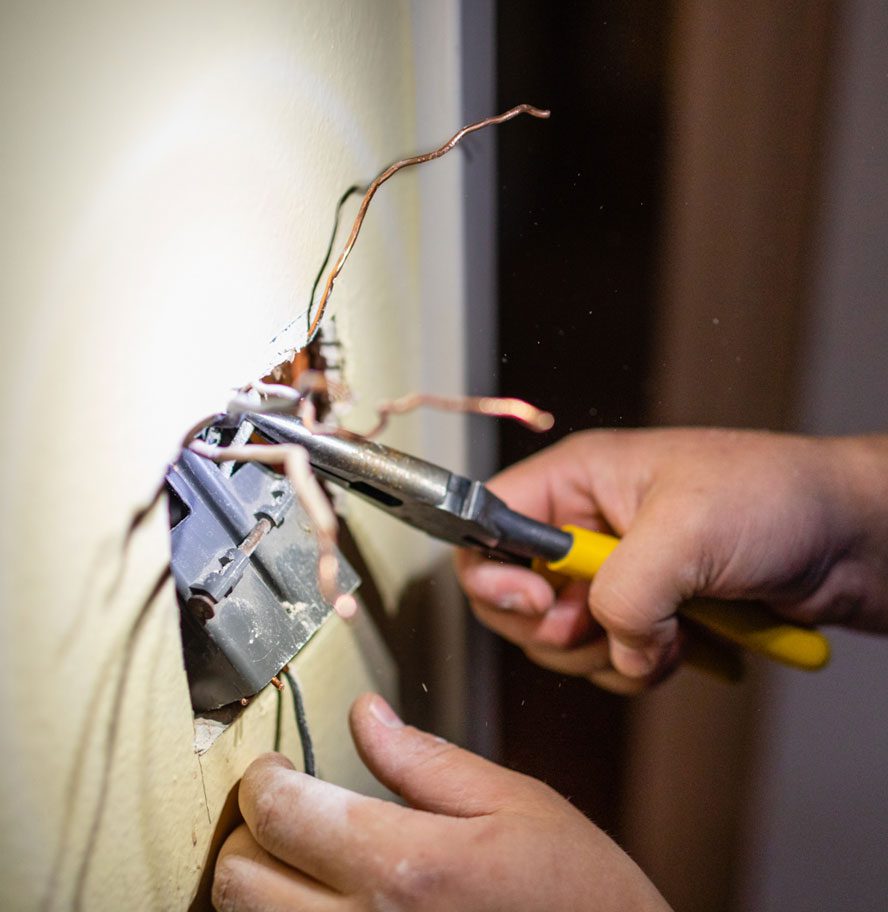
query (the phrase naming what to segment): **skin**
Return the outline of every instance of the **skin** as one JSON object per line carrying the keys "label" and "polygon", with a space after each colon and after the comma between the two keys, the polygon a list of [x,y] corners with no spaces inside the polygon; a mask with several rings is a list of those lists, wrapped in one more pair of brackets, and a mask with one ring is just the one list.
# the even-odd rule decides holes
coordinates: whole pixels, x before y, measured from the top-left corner
{"label": "skin", "polygon": [[764,600],[780,616],[804,623],[833,623],[870,631],[888,632],[888,556],[883,545],[888,535],[888,437],[816,439],[747,431],[681,430],[600,431],[577,434],[500,474],[488,485],[512,507],[556,525],[571,523],[617,534],[623,539],[591,583],[570,583],[556,592],[543,577],[522,568],[498,565],[466,551],[456,557],[457,573],[478,618],[547,668],[582,676],[617,692],[636,690],[668,673],[680,659],[681,637],[675,613],[680,603],[695,596]]}
{"label": "skin", "polygon": [[618,846],[559,795],[540,782],[494,764],[403,723],[380,696],[366,694],[355,703],[350,718],[353,737],[364,762],[377,778],[409,806],[362,796],[294,770],[284,756],[270,753],[254,761],[245,774],[238,795],[245,823],[226,840],[216,866],[212,901],[218,910],[361,910],[387,912],[471,910],[475,912],[521,912],[525,910],[663,910],[668,908],[644,875]]}
{"label": "skin", "polygon": [[[457,573],[478,618],[547,668],[584,677],[614,691],[633,692],[663,677],[681,660],[682,634],[674,615],[679,603],[694,596],[764,600],[781,616],[805,623],[832,623],[888,633],[888,436],[824,440],[740,431],[673,430],[582,433],[498,475],[489,486],[512,507],[556,525],[571,523],[618,534],[623,540],[591,583],[553,584],[527,569],[490,562],[466,551],[456,556]],[[353,707],[350,722],[355,743],[367,767],[408,806],[368,798],[298,773],[280,754],[261,757],[247,769],[239,793],[245,823],[226,841],[216,867],[213,901],[222,910],[471,910],[651,910],[668,908],[644,875],[610,839],[550,788],[403,724],[380,697],[365,694]]]}

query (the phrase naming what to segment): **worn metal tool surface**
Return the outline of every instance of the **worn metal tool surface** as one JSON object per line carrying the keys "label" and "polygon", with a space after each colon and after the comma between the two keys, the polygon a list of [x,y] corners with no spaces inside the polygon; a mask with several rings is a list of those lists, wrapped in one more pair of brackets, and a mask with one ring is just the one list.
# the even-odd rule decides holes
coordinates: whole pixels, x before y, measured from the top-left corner
{"label": "worn metal tool surface", "polygon": [[[171,508],[172,568],[181,609],[183,648],[193,707],[198,711],[212,710],[258,693],[310,639],[333,610],[317,584],[318,541],[309,518],[285,478],[264,467],[249,462],[232,474],[185,448],[166,474]],[[356,589],[360,579],[339,554],[339,591],[350,593]]]}
{"label": "worn metal tool surface", "polygon": [[[616,537],[570,525],[559,529],[514,511],[482,484],[428,462],[365,439],[310,432],[298,418],[267,413],[245,416],[263,436],[276,443],[294,443],[304,447],[318,475],[364,498],[386,512],[435,537],[459,546],[479,549],[501,559],[543,565],[550,571],[577,579],[591,579],[620,541]],[[820,632],[780,620],[761,603],[697,599],[682,605],[679,613],[724,639],[783,663],[811,671],[823,667],[829,659],[829,643]]]}

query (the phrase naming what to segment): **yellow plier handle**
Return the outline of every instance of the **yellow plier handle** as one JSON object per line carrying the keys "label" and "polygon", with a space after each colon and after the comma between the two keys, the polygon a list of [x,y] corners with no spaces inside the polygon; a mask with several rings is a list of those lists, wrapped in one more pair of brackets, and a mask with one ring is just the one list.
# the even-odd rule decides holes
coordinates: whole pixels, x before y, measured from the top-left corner
{"label": "yellow plier handle", "polygon": [[[819,631],[779,620],[762,603],[722,601],[711,599],[695,599],[681,605],[680,614],[721,637],[747,649],[789,666],[811,671],[823,668],[830,659],[830,643]],[[545,565],[548,570],[576,579],[591,579],[618,545],[619,539],[613,536],[571,525],[562,528],[573,536],[573,545],[564,557]]]}

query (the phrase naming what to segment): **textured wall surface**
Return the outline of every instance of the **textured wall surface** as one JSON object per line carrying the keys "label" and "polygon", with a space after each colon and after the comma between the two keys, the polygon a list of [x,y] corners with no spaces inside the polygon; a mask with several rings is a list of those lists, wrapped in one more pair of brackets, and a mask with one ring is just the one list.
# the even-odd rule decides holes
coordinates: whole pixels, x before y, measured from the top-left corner
{"label": "textured wall surface", "polygon": [[[196,757],[173,587],[156,584],[170,557],[165,512],[159,504],[124,545],[131,517],[151,496],[186,427],[224,403],[231,389],[261,375],[299,338],[311,285],[328,239],[335,200],[349,184],[372,177],[386,162],[449,136],[459,119],[455,5],[329,0],[124,4],[96,1],[50,4],[4,3],[0,28],[0,104],[4,125],[0,194],[3,204],[0,331],[2,424],[0,665],[3,761],[0,777],[0,907],[5,908],[175,909],[188,907],[199,882],[221,806],[247,762],[271,745],[274,694],[264,693],[205,755]],[[361,402],[352,424],[365,427],[373,400],[421,387],[453,392],[460,387],[460,353],[450,352],[461,327],[460,162],[454,158],[392,181],[374,201],[360,242],[338,285],[332,307],[345,348],[345,373]],[[323,774],[355,787],[374,788],[346,737],[345,711],[360,689],[394,687],[391,661],[367,646],[369,631],[332,620],[298,660]],[[358,512],[353,523],[390,603],[404,580],[431,556],[427,546]],[[423,452],[438,444],[437,457],[459,463],[461,427],[404,419],[389,439]],[[295,734],[288,727],[283,747],[296,756]],[[416,60],[437,78],[415,79]]]}

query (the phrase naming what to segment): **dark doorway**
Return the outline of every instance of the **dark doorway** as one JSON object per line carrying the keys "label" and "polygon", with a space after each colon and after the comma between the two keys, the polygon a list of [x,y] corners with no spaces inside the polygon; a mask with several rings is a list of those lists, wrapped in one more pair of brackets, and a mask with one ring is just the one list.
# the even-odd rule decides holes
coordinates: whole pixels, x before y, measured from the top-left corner
{"label": "dark doorway", "polygon": [[[672,6],[636,1],[543,4],[533,0],[499,3],[497,30],[498,109],[522,102],[552,108],[549,122],[517,121],[498,135],[499,264],[499,378],[501,394],[521,396],[555,413],[556,429],[541,438],[503,423],[500,442],[501,461],[506,465],[574,430],[603,426],[633,426],[644,421],[654,323],[658,232],[664,168],[668,44]],[[501,646],[501,710],[503,762],[548,782],[609,831],[616,831],[626,714],[623,700],[602,693],[584,681],[548,673],[529,663],[518,649]]]}

